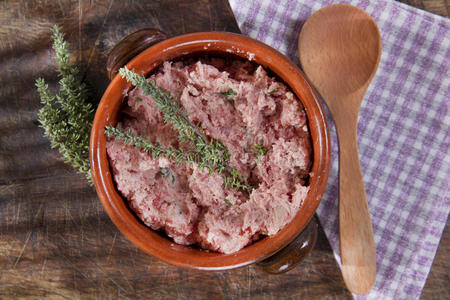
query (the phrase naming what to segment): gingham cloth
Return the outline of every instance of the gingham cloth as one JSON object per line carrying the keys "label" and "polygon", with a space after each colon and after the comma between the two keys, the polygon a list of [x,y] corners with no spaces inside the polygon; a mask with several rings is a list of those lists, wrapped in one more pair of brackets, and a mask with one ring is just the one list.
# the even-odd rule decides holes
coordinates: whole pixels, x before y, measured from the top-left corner
{"label": "gingham cloth", "polygon": [[[449,185],[450,177],[450,78],[449,74],[450,60],[450,20],[392,1],[371,1],[253,0],[229,0],[243,34],[267,43],[298,63],[297,42],[302,25],[311,14],[322,7],[335,3],[350,3],[363,9],[373,17],[380,28],[383,44],[382,55],[378,70],[362,104],[358,126],[358,141],[361,164],[373,225],[377,255],[377,277],[373,288],[367,295],[357,298],[380,299],[412,299],[419,298],[434,258],[450,209]],[[331,123],[332,151],[332,164],[327,188],[317,213],[339,263],[338,215],[338,152],[335,128]]]}

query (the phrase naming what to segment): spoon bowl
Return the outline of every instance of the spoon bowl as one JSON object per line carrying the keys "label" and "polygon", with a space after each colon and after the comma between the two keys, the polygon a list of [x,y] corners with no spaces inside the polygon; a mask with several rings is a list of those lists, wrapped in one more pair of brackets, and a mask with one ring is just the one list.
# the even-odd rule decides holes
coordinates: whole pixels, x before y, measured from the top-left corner
{"label": "spoon bowl", "polygon": [[376,272],[376,257],[372,226],[359,160],[357,145],[357,123],[360,106],[366,91],[377,69],[381,54],[381,37],[377,26],[373,19],[365,11],[350,5],[338,4],[326,7],[316,12],[307,20],[302,29],[299,39],[299,55],[302,66],[307,76],[322,96],[330,111],[335,122],[339,144],[339,223],[340,249],[343,278],[350,291],[357,294],[365,294],[370,290],[375,280]]}
{"label": "spoon bowl", "polygon": [[350,5],[338,4],[326,7],[318,11],[310,17],[304,25],[299,40],[299,48],[301,64],[308,77],[322,94],[325,98],[330,91],[334,95],[338,95],[351,93],[368,86],[376,71],[381,54],[381,39],[377,25],[367,13],[360,9]]}

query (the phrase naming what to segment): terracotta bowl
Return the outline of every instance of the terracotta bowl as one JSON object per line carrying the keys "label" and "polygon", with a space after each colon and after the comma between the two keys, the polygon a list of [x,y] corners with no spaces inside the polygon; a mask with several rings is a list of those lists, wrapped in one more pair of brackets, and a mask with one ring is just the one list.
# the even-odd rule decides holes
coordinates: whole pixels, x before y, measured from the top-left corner
{"label": "terracotta bowl", "polygon": [[314,245],[317,231],[317,223],[310,223],[319,204],[326,185],[330,163],[330,143],[327,123],[323,109],[314,91],[299,68],[283,55],[265,44],[241,35],[222,32],[207,32],[182,35],[167,39],[160,31],[142,30],[126,38],[113,50],[108,63],[108,70],[112,76],[123,63],[147,46],[151,42],[159,41],[126,63],[128,68],[147,75],[158,68],[164,61],[178,59],[188,55],[238,56],[256,62],[279,77],[296,95],[304,105],[307,115],[313,146],[313,161],[310,182],[310,190],[301,208],[293,220],[273,236],[264,238],[235,253],[228,255],[205,251],[198,248],[175,244],[170,238],[145,226],[129,208],[117,190],[114,182],[106,151],[106,139],[103,129],[109,124],[116,125],[124,100],[124,92],[132,87],[119,74],[113,78],[102,98],[96,113],[91,134],[90,151],[92,174],[98,195],[106,211],[119,230],[133,243],[144,251],[161,260],[177,266],[205,270],[222,270],[234,268],[257,262],[268,272],[277,273],[290,269],[310,251]]}

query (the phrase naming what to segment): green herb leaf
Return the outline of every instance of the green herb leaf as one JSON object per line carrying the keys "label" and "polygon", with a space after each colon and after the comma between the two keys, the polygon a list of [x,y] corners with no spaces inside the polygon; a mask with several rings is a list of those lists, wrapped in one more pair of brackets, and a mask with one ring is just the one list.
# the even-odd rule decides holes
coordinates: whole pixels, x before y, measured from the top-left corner
{"label": "green herb leaf", "polygon": [[228,88],[228,90],[224,92],[220,92],[219,94],[223,95],[227,101],[232,102],[234,102],[233,96],[237,95],[237,94],[234,90],[230,88],[229,90]]}
{"label": "green herb leaf", "polygon": [[231,207],[232,205],[232,204],[229,200],[225,198],[224,201],[226,204],[227,205]]}
{"label": "green herb leaf", "polygon": [[268,152],[267,151],[264,147],[263,145],[257,144],[252,146],[253,149],[257,150],[259,156],[260,155],[264,155]]}
{"label": "green herb leaf", "polygon": [[265,155],[267,152],[267,150],[263,147],[262,143],[261,145],[259,144],[257,144],[252,146],[253,149],[257,150],[258,154],[257,158],[257,162],[260,163],[261,159],[261,157]]}
{"label": "green herb leaf", "polygon": [[266,93],[268,94],[272,94],[278,91],[278,89],[273,89],[268,92]]}
{"label": "green herb leaf", "polygon": [[139,102],[141,102],[143,99],[140,97],[136,97],[136,101]]}
{"label": "green herb leaf", "polygon": [[252,191],[253,187],[249,185],[246,184],[246,178],[245,178],[239,174],[239,172],[235,169],[231,169],[230,176],[225,176],[224,179],[224,184],[225,188],[231,189],[234,187],[250,193]]}

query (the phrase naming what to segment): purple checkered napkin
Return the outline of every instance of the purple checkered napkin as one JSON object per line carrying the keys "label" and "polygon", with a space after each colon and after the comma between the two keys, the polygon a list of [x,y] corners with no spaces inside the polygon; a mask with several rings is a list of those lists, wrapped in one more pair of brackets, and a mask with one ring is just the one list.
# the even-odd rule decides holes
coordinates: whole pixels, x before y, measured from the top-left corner
{"label": "purple checkered napkin", "polygon": [[[449,111],[450,101],[450,20],[392,1],[335,1],[349,3],[364,9],[374,18],[380,29],[383,42],[383,51],[378,71],[372,82],[362,104],[358,127],[358,140],[361,163],[369,206],[372,217],[377,253],[377,275],[375,285],[368,294],[356,298],[381,299],[419,299],[434,257],[450,210],[450,115]],[[292,0],[277,1],[271,0],[229,0],[242,33],[271,45],[298,63],[297,48],[298,35],[305,20],[315,11],[334,2],[330,1]],[[338,152],[335,128],[331,123],[331,136],[333,140],[332,164],[327,188],[317,213],[339,263],[338,214]]]}

